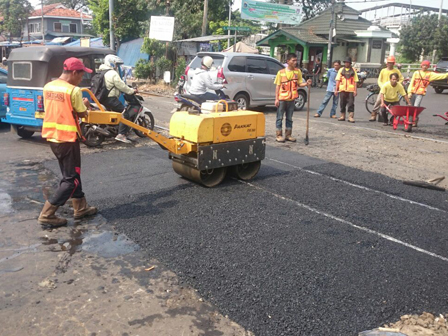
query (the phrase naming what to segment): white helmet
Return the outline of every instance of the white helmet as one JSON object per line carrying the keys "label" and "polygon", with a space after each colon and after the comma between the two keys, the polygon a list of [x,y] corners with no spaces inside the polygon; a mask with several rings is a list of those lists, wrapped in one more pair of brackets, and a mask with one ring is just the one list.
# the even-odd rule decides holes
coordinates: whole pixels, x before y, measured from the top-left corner
{"label": "white helmet", "polygon": [[204,56],[206,57],[203,57],[202,61],[202,65],[204,66],[208,69],[210,69],[212,66],[213,62],[214,62],[212,57],[208,56]]}
{"label": "white helmet", "polygon": [[117,67],[116,66],[124,63],[122,59],[119,57],[115,55],[111,54],[107,55],[106,55],[104,59],[104,64],[113,68]]}

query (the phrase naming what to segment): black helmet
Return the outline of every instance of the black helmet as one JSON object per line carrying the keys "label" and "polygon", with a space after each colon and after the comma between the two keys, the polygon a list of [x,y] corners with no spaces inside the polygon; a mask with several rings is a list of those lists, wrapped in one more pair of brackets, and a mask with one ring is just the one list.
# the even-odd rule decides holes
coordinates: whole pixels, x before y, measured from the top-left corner
{"label": "black helmet", "polygon": [[351,57],[347,57],[344,62],[345,63],[350,63],[351,65],[352,61]]}

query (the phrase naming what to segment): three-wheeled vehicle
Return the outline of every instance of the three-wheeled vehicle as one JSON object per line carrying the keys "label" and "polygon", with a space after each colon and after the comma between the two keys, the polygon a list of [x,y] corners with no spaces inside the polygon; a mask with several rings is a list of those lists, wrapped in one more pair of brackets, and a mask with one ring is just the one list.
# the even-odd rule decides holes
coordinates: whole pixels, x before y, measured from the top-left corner
{"label": "three-wheeled vehicle", "polygon": [[7,88],[3,98],[5,104],[7,108],[6,116],[0,120],[10,124],[20,137],[29,138],[36,132],[40,132],[42,127],[44,114],[43,93],[43,88],[45,84],[59,77],[63,69],[63,63],[67,58],[76,57],[82,60],[86,66],[95,71],[91,74],[85,73],[82,81],[79,86],[85,88],[90,88],[92,76],[98,71],[100,65],[103,64],[103,60],[106,55],[115,53],[112,50],[103,48],[66,47],[60,46],[40,46],[36,47],[17,48],[12,51],[8,59],[8,71]]}

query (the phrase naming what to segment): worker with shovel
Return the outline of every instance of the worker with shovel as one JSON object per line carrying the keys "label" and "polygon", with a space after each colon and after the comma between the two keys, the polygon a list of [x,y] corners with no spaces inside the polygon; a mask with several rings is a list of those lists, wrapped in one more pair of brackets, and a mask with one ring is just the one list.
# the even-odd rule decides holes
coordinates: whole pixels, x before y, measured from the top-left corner
{"label": "worker with shovel", "polygon": [[[286,141],[296,142],[296,139],[292,135],[292,128],[293,122],[292,118],[295,106],[295,101],[298,97],[298,87],[303,87],[311,85],[312,81],[310,80],[304,83],[302,81],[302,73],[297,67],[297,55],[293,53],[289,53],[287,56],[287,68],[278,71],[274,84],[276,84],[276,93],[275,106],[279,109],[277,110],[276,131],[276,141],[284,143]],[[283,137],[282,121],[285,114],[286,114],[286,122],[285,137]]]}
{"label": "worker with shovel", "polygon": [[346,121],[346,109],[348,110],[349,114],[348,122],[353,123],[355,122],[354,117],[354,100],[357,94],[357,87],[358,77],[356,72],[352,66],[352,59],[349,57],[344,60],[344,65],[339,71],[336,77],[336,82],[335,93],[336,97],[340,92],[340,96],[341,116],[337,119],[340,121]]}

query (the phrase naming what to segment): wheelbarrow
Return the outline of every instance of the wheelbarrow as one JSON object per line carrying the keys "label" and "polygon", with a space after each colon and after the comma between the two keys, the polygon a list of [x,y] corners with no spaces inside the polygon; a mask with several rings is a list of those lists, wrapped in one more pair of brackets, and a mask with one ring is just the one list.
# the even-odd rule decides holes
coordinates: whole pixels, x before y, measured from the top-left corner
{"label": "wheelbarrow", "polygon": [[448,111],[447,113],[446,111],[444,115],[436,114],[432,115],[435,116],[436,116],[440,117],[446,121],[447,121],[445,124],[448,125]]}
{"label": "wheelbarrow", "polygon": [[393,129],[396,130],[399,124],[404,124],[404,128],[405,132],[412,132],[412,128],[413,122],[418,119],[418,115],[425,109],[424,107],[406,106],[395,105],[391,107],[386,106],[386,109],[392,114],[394,118],[393,125]]}

